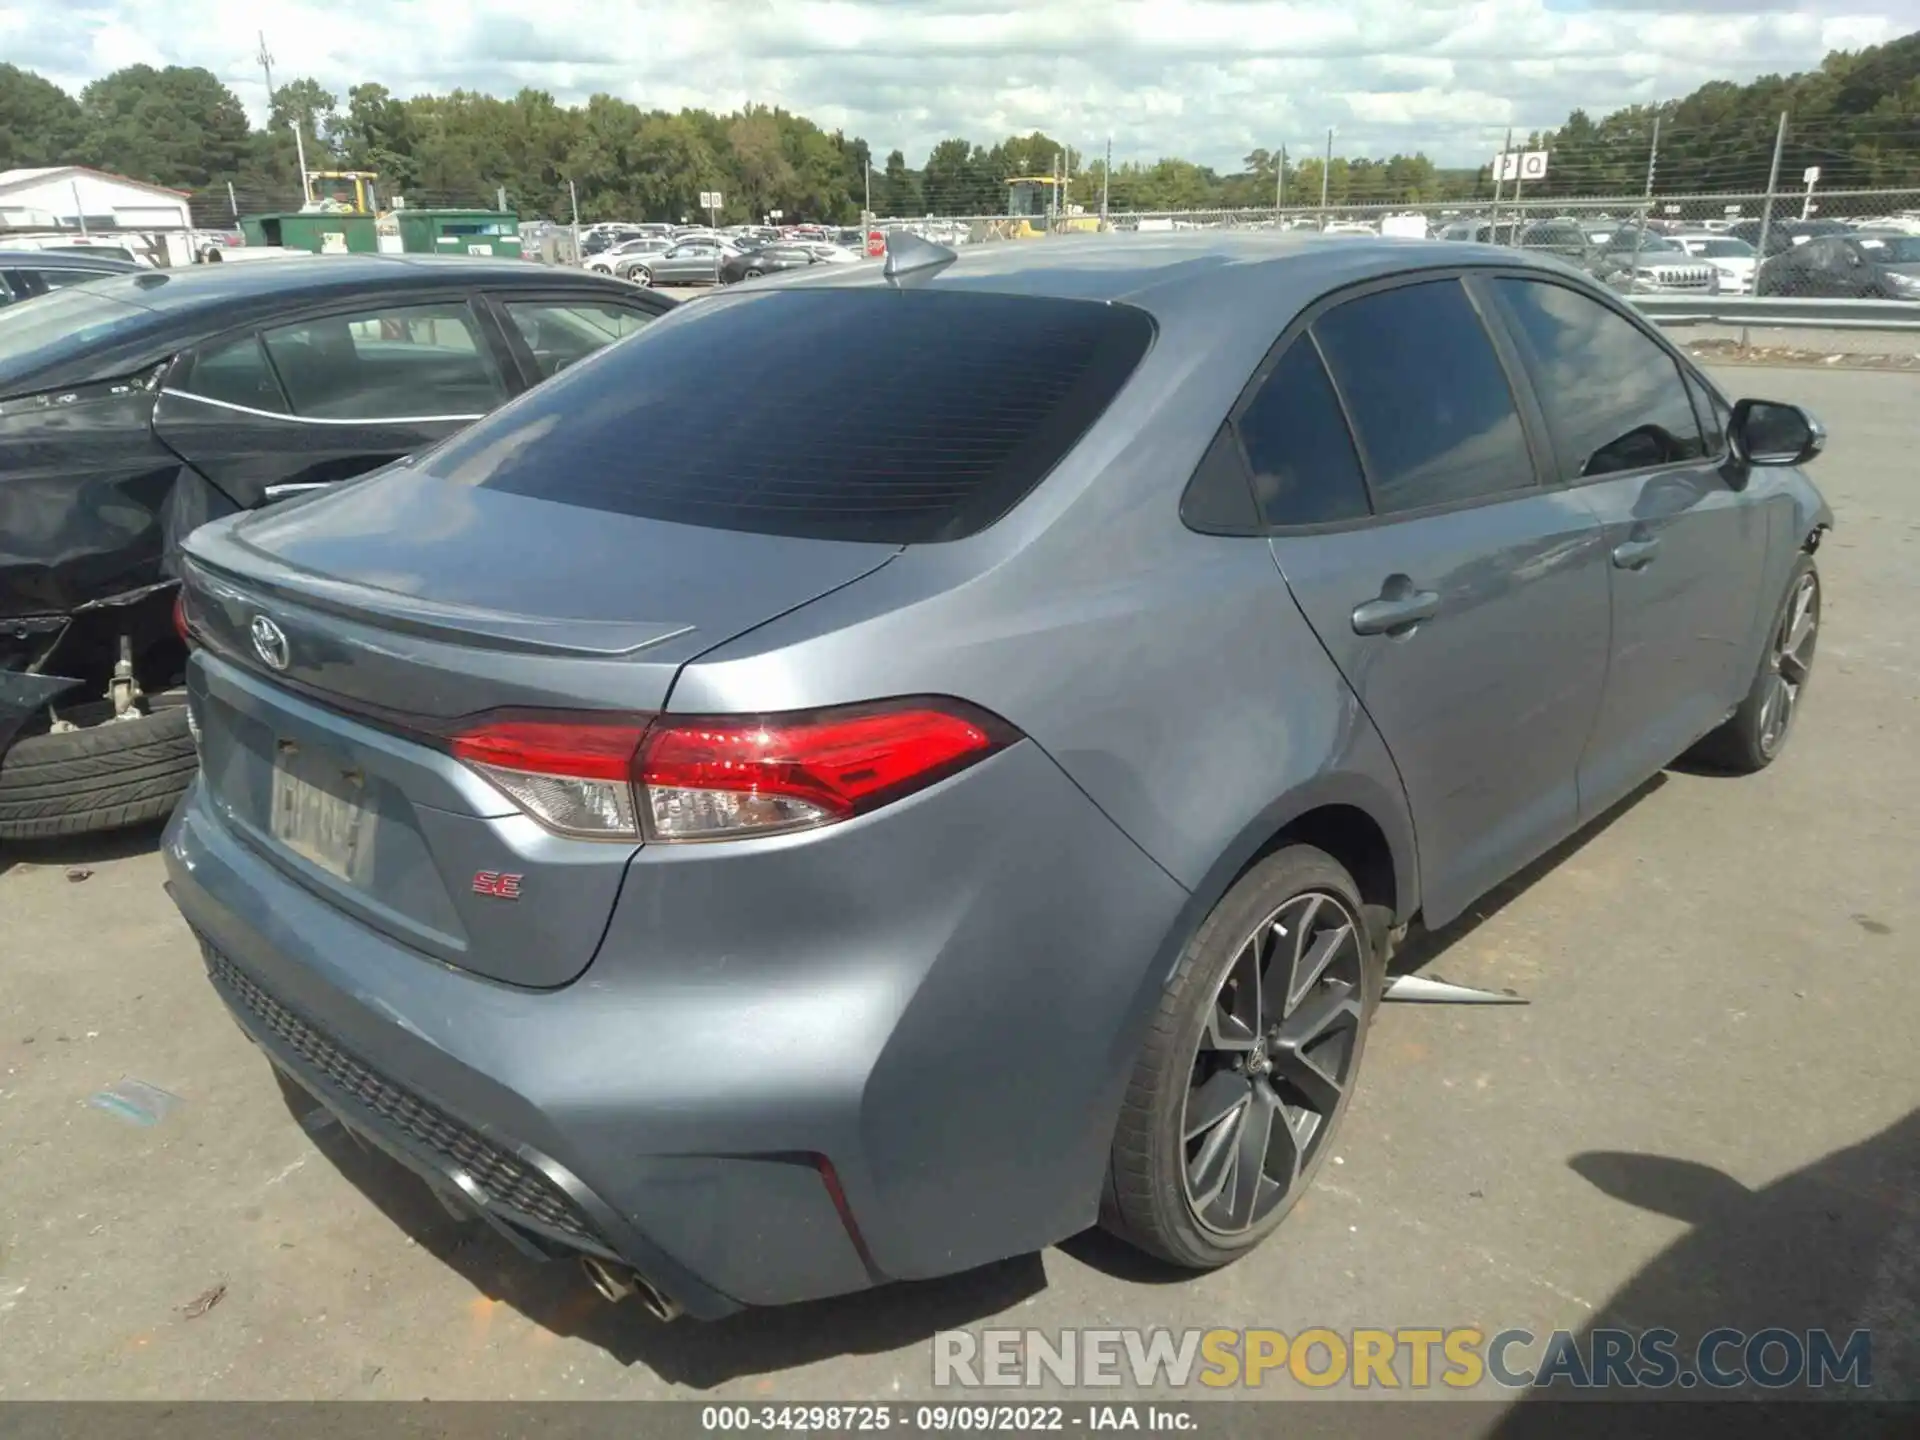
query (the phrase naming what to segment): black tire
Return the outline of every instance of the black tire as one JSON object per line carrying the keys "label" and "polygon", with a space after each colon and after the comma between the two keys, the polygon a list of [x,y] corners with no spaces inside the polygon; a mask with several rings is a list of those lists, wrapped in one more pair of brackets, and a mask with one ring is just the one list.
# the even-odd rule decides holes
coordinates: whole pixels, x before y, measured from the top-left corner
{"label": "black tire", "polygon": [[744,273],[746,279],[760,278],[765,272],[758,268],[748,268]]}
{"label": "black tire", "polygon": [[198,763],[183,704],[157,702],[150,714],[135,720],[113,720],[68,732],[33,735],[18,740],[0,756],[0,839],[15,840],[61,837],[120,829],[166,817],[189,785]]}
{"label": "black tire", "polygon": [[[1818,633],[1822,595],[1820,577],[1812,555],[1803,551],[1797,559],[1780,600],[1750,690],[1733,716],[1694,747],[1687,757],[1732,774],[1751,774],[1768,767],[1786,746],[1810,680]],[[1795,603],[1808,579],[1812,585],[1812,625],[1798,654],[1787,654],[1784,649],[1794,618]],[[1769,698],[1777,706],[1780,702],[1780,680],[1789,673],[1797,675],[1788,698],[1786,725],[1776,733],[1770,724]]]}
{"label": "black tire", "polygon": [[[1316,847],[1291,844],[1258,862],[1228,891],[1192,937],[1158,1008],[1126,1093],[1112,1148],[1109,1193],[1102,1225],[1139,1248],[1183,1267],[1210,1270],[1249,1252],[1286,1217],[1332,1149],[1359,1070],[1366,1035],[1382,993],[1384,966],[1369,910],[1345,867]],[[1249,943],[1289,906],[1313,894],[1337,900],[1352,923],[1354,952],[1341,962],[1350,992],[1340,1094],[1311,1136],[1287,1186],[1242,1230],[1226,1234],[1201,1221],[1189,1182],[1191,1136],[1185,1134],[1190,1086],[1219,1056],[1200,1052],[1217,1004],[1226,1004],[1230,974],[1244,961]],[[1308,986],[1296,1009],[1303,1014],[1331,979]],[[1269,1083],[1283,1091],[1281,1068],[1275,1065]]]}

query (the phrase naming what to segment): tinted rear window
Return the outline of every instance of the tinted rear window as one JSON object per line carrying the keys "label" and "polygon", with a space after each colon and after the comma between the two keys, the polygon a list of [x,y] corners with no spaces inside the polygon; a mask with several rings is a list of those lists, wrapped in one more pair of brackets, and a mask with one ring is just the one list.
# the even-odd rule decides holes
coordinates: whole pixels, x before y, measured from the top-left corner
{"label": "tinted rear window", "polygon": [[702,301],[560,376],[441,447],[429,462],[433,471],[462,482],[590,508],[709,527],[813,538],[913,544],[960,538],[996,521],[1040,481],[1110,403],[1150,345],[1153,324],[1143,312],[1125,306],[1037,297],[877,288],[774,291]]}

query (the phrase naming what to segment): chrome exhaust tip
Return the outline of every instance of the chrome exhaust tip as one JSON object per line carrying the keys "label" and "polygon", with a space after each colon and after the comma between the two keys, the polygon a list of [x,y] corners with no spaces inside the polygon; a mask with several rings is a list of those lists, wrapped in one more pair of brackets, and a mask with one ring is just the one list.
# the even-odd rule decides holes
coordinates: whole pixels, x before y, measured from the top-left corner
{"label": "chrome exhaust tip", "polygon": [[636,1295],[646,1310],[661,1322],[672,1322],[685,1312],[680,1304],[662,1292],[643,1276],[626,1267],[609,1263],[595,1256],[582,1255],[580,1264],[594,1290],[608,1302],[617,1304]]}
{"label": "chrome exhaust tip", "polygon": [[620,1303],[634,1294],[636,1289],[630,1273],[609,1265],[597,1257],[584,1255],[579,1258],[582,1269],[596,1292],[610,1303]]}

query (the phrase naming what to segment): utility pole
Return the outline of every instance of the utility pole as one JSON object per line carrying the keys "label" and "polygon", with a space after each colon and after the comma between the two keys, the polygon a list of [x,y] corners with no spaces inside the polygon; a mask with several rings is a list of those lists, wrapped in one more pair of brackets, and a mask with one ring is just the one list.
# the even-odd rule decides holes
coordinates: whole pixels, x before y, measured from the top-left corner
{"label": "utility pole", "polygon": [[577,193],[574,180],[569,179],[568,183],[571,211],[571,235],[574,265],[582,264],[577,197]]}
{"label": "utility pole", "polygon": [[1321,223],[1324,230],[1327,219],[1326,213],[1332,154],[1334,131],[1330,126],[1328,130],[1322,180],[1321,207]]}
{"label": "utility pole", "polygon": [[1759,292],[1760,271],[1767,259],[1767,245],[1789,119],[1788,111],[1783,111],[1780,115],[1758,238],[1759,257],[1756,262],[1753,293],[1757,296]]}
{"label": "utility pole", "polygon": [[865,156],[864,171],[864,198],[863,215],[871,215],[872,211],[871,197],[872,157],[869,150]]}
{"label": "utility pole", "polygon": [[1286,148],[1283,144],[1279,152],[1276,177],[1276,211],[1284,207],[1285,193],[1284,189],[1288,158]]}
{"label": "utility pole", "polygon": [[1495,183],[1494,196],[1490,213],[1488,243],[1497,243],[1497,232],[1503,176],[1503,170],[1507,156],[1512,152],[1512,129],[1508,127],[1501,152],[1496,157],[1493,168]]}
{"label": "utility pole", "polygon": [[[290,117],[296,143],[297,164],[300,172],[301,204],[303,208],[311,202],[311,191],[304,151],[304,142],[298,117]],[[256,57],[264,72],[269,106],[269,122],[275,97],[271,68],[273,60],[264,37],[264,31],[258,31],[259,48]]]}
{"label": "utility pole", "polygon": [[1100,210],[1100,228],[1103,233],[1108,229],[1110,179],[1112,164],[1112,143],[1110,135],[1106,143],[1102,174]]}
{"label": "utility pole", "polygon": [[1644,200],[1635,234],[1635,241],[1628,289],[1631,294],[1637,277],[1639,258],[1650,209],[1656,174],[1660,125],[1660,117],[1656,116],[1654,121],[1651,140]]}

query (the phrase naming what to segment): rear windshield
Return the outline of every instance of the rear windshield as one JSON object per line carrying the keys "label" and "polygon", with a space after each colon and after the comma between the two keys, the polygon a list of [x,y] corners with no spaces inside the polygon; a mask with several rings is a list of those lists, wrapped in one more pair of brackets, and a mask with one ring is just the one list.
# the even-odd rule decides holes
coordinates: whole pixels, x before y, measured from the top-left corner
{"label": "rear windshield", "polygon": [[1138,309],[1089,301],[876,287],[781,290],[704,300],[565,373],[437,449],[427,466],[456,481],[588,508],[711,527],[777,535],[903,544],[959,539],[998,520],[1048,473],[1113,399],[1150,345],[1153,323]]}
{"label": "rear windshield", "polygon": [[155,318],[149,310],[109,297],[93,282],[54,290],[28,303],[11,305],[0,311],[0,392],[31,383],[36,372],[86,354],[91,346],[151,327]]}

